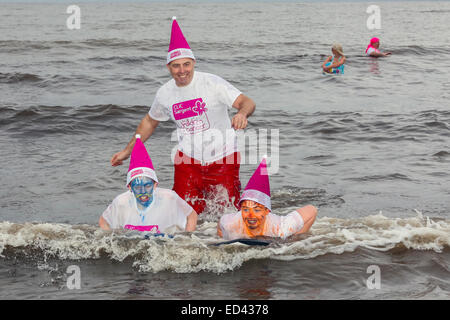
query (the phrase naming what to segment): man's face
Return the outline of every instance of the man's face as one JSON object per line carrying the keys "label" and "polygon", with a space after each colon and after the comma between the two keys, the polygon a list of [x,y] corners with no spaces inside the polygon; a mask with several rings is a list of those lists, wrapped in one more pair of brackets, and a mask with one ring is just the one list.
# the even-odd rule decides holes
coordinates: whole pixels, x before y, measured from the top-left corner
{"label": "man's face", "polygon": [[248,229],[253,230],[257,229],[263,226],[265,221],[266,216],[270,211],[264,206],[256,202],[248,200],[244,200],[241,205],[241,211],[243,220]]}
{"label": "man's face", "polygon": [[172,61],[167,66],[172,76],[175,81],[177,86],[182,87],[188,85],[192,80],[194,73],[195,60],[188,58],[183,58]]}
{"label": "man's face", "polygon": [[149,206],[153,200],[154,182],[151,178],[147,177],[137,177],[131,181],[130,186],[131,190],[133,193],[138,203],[145,207]]}

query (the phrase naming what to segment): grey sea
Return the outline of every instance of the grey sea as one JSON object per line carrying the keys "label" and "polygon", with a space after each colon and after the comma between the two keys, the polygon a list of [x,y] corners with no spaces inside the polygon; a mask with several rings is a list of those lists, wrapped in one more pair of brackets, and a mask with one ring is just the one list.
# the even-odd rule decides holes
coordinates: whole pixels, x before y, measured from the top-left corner
{"label": "grey sea", "polygon": [[[450,2],[377,2],[381,28],[370,28],[372,2],[260,1],[220,2],[88,1],[0,2],[0,147],[2,162],[0,173],[0,299],[140,299],[219,300],[392,299],[450,299]],[[137,233],[120,231],[106,232],[98,229],[98,219],[115,196],[124,191],[128,164],[113,168],[108,160],[127,144],[141,118],[147,113],[158,88],[171,78],[165,66],[172,16],[176,17],[197,59],[196,70],[220,75],[254,100],[257,107],[246,129],[237,133],[247,141],[242,148],[241,182],[244,188],[264,152],[270,157],[273,212],[282,215],[309,203],[318,207],[318,218],[307,234],[286,239],[275,239],[267,246],[217,245],[216,225],[221,213],[216,205],[221,194],[212,194],[207,213],[200,215],[198,229],[192,234],[180,232],[173,237],[144,239]],[[172,189],[173,182],[172,154],[176,147],[174,122],[161,122],[154,135],[145,143],[157,171],[161,187]],[[323,75],[321,67],[335,41],[341,43],[347,59],[344,75]],[[364,56],[370,37],[379,36],[382,50],[393,52],[391,56],[377,59]],[[80,8],[80,29],[69,29],[72,12],[66,9],[74,3]]]}

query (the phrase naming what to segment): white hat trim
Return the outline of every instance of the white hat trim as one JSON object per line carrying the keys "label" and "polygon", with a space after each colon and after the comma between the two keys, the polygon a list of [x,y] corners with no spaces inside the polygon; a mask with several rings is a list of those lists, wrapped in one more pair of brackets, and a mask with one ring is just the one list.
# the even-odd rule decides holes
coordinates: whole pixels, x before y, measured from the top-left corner
{"label": "white hat trim", "polygon": [[149,168],[145,167],[138,167],[129,171],[127,175],[127,185],[126,183],[127,187],[133,179],[137,177],[141,177],[145,176],[150,178],[156,182],[158,182],[158,180],[155,171]]}
{"label": "white hat trim", "polygon": [[186,58],[190,58],[195,60],[195,57],[191,49],[183,48],[178,48],[168,52],[167,59],[167,64],[177,59]]}
{"label": "white hat trim", "polygon": [[265,207],[271,211],[271,200],[270,196],[260,191],[251,189],[249,189],[244,191],[240,199],[240,203],[245,200],[249,200],[254,201],[265,206]]}

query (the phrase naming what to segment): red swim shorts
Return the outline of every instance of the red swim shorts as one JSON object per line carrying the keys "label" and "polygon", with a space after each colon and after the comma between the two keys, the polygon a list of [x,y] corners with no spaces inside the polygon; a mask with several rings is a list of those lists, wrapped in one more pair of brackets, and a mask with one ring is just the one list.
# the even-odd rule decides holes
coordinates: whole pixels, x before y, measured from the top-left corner
{"label": "red swim shorts", "polygon": [[[222,185],[228,193],[228,199],[237,209],[240,197],[241,185],[239,178],[240,160],[240,153],[236,152],[222,159],[206,165],[202,165],[200,161],[191,158],[178,150],[175,157],[174,172],[174,184],[173,189],[179,196],[187,201],[198,214],[202,213],[206,207],[206,199],[215,197],[211,194],[217,190],[217,186]],[[223,203],[224,208],[229,204]]]}

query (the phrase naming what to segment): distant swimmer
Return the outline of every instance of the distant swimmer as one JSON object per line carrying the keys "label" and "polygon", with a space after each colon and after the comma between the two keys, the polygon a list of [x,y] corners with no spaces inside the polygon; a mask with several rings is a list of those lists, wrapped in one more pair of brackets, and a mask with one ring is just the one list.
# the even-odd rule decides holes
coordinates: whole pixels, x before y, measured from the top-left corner
{"label": "distant swimmer", "polygon": [[172,231],[194,231],[197,223],[197,214],[190,205],[175,192],[171,190],[157,187],[158,181],[152,162],[139,135],[136,135],[136,141],[133,148],[127,178],[127,183],[128,191],[117,196],[107,208],[100,217],[99,224],[101,228],[106,230],[123,228],[127,229],[157,233]]}
{"label": "distant swimmer", "polygon": [[264,158],[250,179],[240,199],[240,211],[223,215],[219,221],[217,228],[217,232],[219,236],[230,240],[244,238],[253,238],[259,236],[278,237],[285,238],[295,234],[304,233],[310,229],[315,220],[317,213],[317,208],[311,205],[300,208],[284,216],[276,215],[271,212],[271,204],[269,180],[267,170],[266,158]]}
{"label": "distant swimmer", "polygon": [[379,38],[375,37],[370,40],[370,44],[367,46],[366,53],[368,56],[375,57],[384,57],[392,54],[390,53],[392,52],[381,52],[379,49],[380,45],[380,41]]}
{"label": "distant swimmer", "polygon": [[344,72],[344,66],[346,59],[344,55],[342,45],[337,43],[334,43],[331,50],[333,54],[333,56],[329,56],[322,65],[322,68],[324,72],[328,73],[343,74]]}

